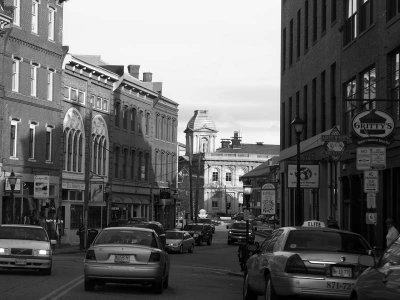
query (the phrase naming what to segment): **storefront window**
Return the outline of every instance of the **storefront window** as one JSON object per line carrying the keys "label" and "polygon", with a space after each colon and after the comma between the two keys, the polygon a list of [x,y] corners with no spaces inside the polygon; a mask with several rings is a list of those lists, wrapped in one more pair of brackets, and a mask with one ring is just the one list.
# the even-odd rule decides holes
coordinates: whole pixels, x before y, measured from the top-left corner
{"label": "storefront window", "polygon": [[102,228],[106,226],[106,207],[104,206],[89,206],[88,209],[88,228]]}
{"label": "storefront window", "polygon": [[83,221],[83,206],[81,205],[71,205],[71,211],[70,228],[73,229],[78,229],[81,224]]}

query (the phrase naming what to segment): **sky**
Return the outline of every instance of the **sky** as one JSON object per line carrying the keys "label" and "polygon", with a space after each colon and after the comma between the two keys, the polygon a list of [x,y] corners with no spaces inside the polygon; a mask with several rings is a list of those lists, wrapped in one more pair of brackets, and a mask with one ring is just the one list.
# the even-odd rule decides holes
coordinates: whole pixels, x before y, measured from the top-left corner
{"label": "sky", "polygon": [[280,46],[280,9],[281,1],[272,0],[204,0],[200,1],[190,0],[75,0],[64,2],[64,21],[63,44],[69,46],[70,54],[100,55],[105,62],[116,65],[140,64],[140,79],[143,72],[152,72],[153,82],[163,82],[163,95],[179,104],[178,123],[178,142],[185,142],[184,129],[196,110],[206,110],[218,129],[217,140],[233,137],[233,131],[239,131],[244,143],[264,142],[266,144],[279,144]]}

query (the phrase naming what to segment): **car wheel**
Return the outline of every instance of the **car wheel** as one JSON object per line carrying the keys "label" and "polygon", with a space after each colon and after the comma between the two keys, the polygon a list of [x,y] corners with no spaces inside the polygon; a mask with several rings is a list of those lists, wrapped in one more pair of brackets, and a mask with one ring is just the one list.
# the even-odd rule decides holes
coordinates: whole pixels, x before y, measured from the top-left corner
{"label": "car wheel", "polygon": [[183,245],[181,245],[179,249],[179,253],[182,254],[183,254],[184,250],[183,252]]}
{"label": "car wheel", "polygon": [[166,289],[168,288],[169,284],[169,277],[168,274],[163,283],[163,288]]}
{"label": "car wheel", "polygon": [[159,280],[159,281],[154,283],[153,286],[154,291],[158,294],[162,294],[164,287],[164,277],[162,276]]}
{"label": "car wheel", "polygon": [[279,298],[275,293],[275,291],[274,291],[270,277],[270,275],[266,275],[265,282],[265,291],[264,296],[265,294],[265,300],[278,300]]}
{"label": "car wheel", "polygon": [[39,273],[42,275],[51,275],[52,270],[51,266],[50,268],[42,269],[39,270]]}
{"label": "car wheel", "polygon": [[193,253],[194,251],[194,244],[192,244],[188,250],[189,253]]}
{"label": "car wheel", "polygon": [[244,277],[243,286],[243,300],[255,300],[257,299],[257,295],[252,291],[248,284],[248,274],[246,273]]}
{"label": "car wheel", "polygon": [[210,237],[207,242],[207,245],[211,245],[212,243],[212,237]]}
{"label": "car wheel", "polygon": [[95,282],[94,281],[89,279],[85,279],[84,282],[84,290],[87,291],[93,291],[95,286]]}

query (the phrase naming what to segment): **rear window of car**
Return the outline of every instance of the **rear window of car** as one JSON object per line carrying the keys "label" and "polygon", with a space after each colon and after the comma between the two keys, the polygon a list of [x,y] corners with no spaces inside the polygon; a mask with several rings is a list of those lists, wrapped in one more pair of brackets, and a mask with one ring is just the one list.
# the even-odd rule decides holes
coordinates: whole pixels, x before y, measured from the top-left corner
{"label": "rear window of car", "polygon": [[360,254],[367,254],[370,248],[365,240],[364,240],[358,235],[349,233],[332,231],[318,231],[298,230],[294,230],[290,232],[284,248],[287,251],[327,251],[342,252]]}
{"label": "rear window of car", "polygon": [[157,243],[152,232],[147,231],[133,230],[120,230],[115,229],[111,230],[105,230],[101,232],[95,240],[94,244],[121,244],[140,245],[152,247],[157,247]]}
{"label": "rear window of car", "polygon": [[[233,223],[232,225],[232,229],[246,229],[246,223]],[[250,224],[249,229],[251,229],[252,228]]]}
{"label": "rear window of car", "polygon": [[203,229],[203,225],[185,225],[184,229],[187,230],[196,230],[201,231]]}
{"label": "rear window of car", "polygon": [[0,227],[0,239],[10,239],[27,240],[44,241],[48,241],[48,237],[44,229],[40,228],[15,227]]}
{"label": "rear window of car", "polygon": [[182,234],[182,232],[166,232],[166,239],[182,239],[183,232]]}

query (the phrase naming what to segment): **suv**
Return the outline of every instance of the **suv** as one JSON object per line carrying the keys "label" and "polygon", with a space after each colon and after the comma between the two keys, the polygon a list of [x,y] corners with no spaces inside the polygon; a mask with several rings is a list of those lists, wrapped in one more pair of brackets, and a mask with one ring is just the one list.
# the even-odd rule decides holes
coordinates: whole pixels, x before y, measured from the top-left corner
{"label": "suv", "polygon": [[201,223],[210,225],[212,229],[212,232],[214,235],[215,231],[215,226],[211,219],[207,218],[199,218],[198,221],[198,223]]}
{"label": "suv", "polygon": [[[246,242],[246,222],[244,221],[235,221],[230,227],[230,229],[228,233],[228,238],[227,242],[228,244],[232,244],[235,242],[241,243],[242,242]],[[254,243],[255,237],[254,229],[251,223],[249,223],[249,226],[248,239],[250,243]]]}
{"label": "suv", "polygon": [[189,232],[191,234],[195,241],[196,245],[201,245],[202,241],[207,243],[207,245],[211,245],[212,241],[212,230],[211,226],[207,224],[198,223],[194,223],[192,224],[188,224],[184,226],[184,230]]}

